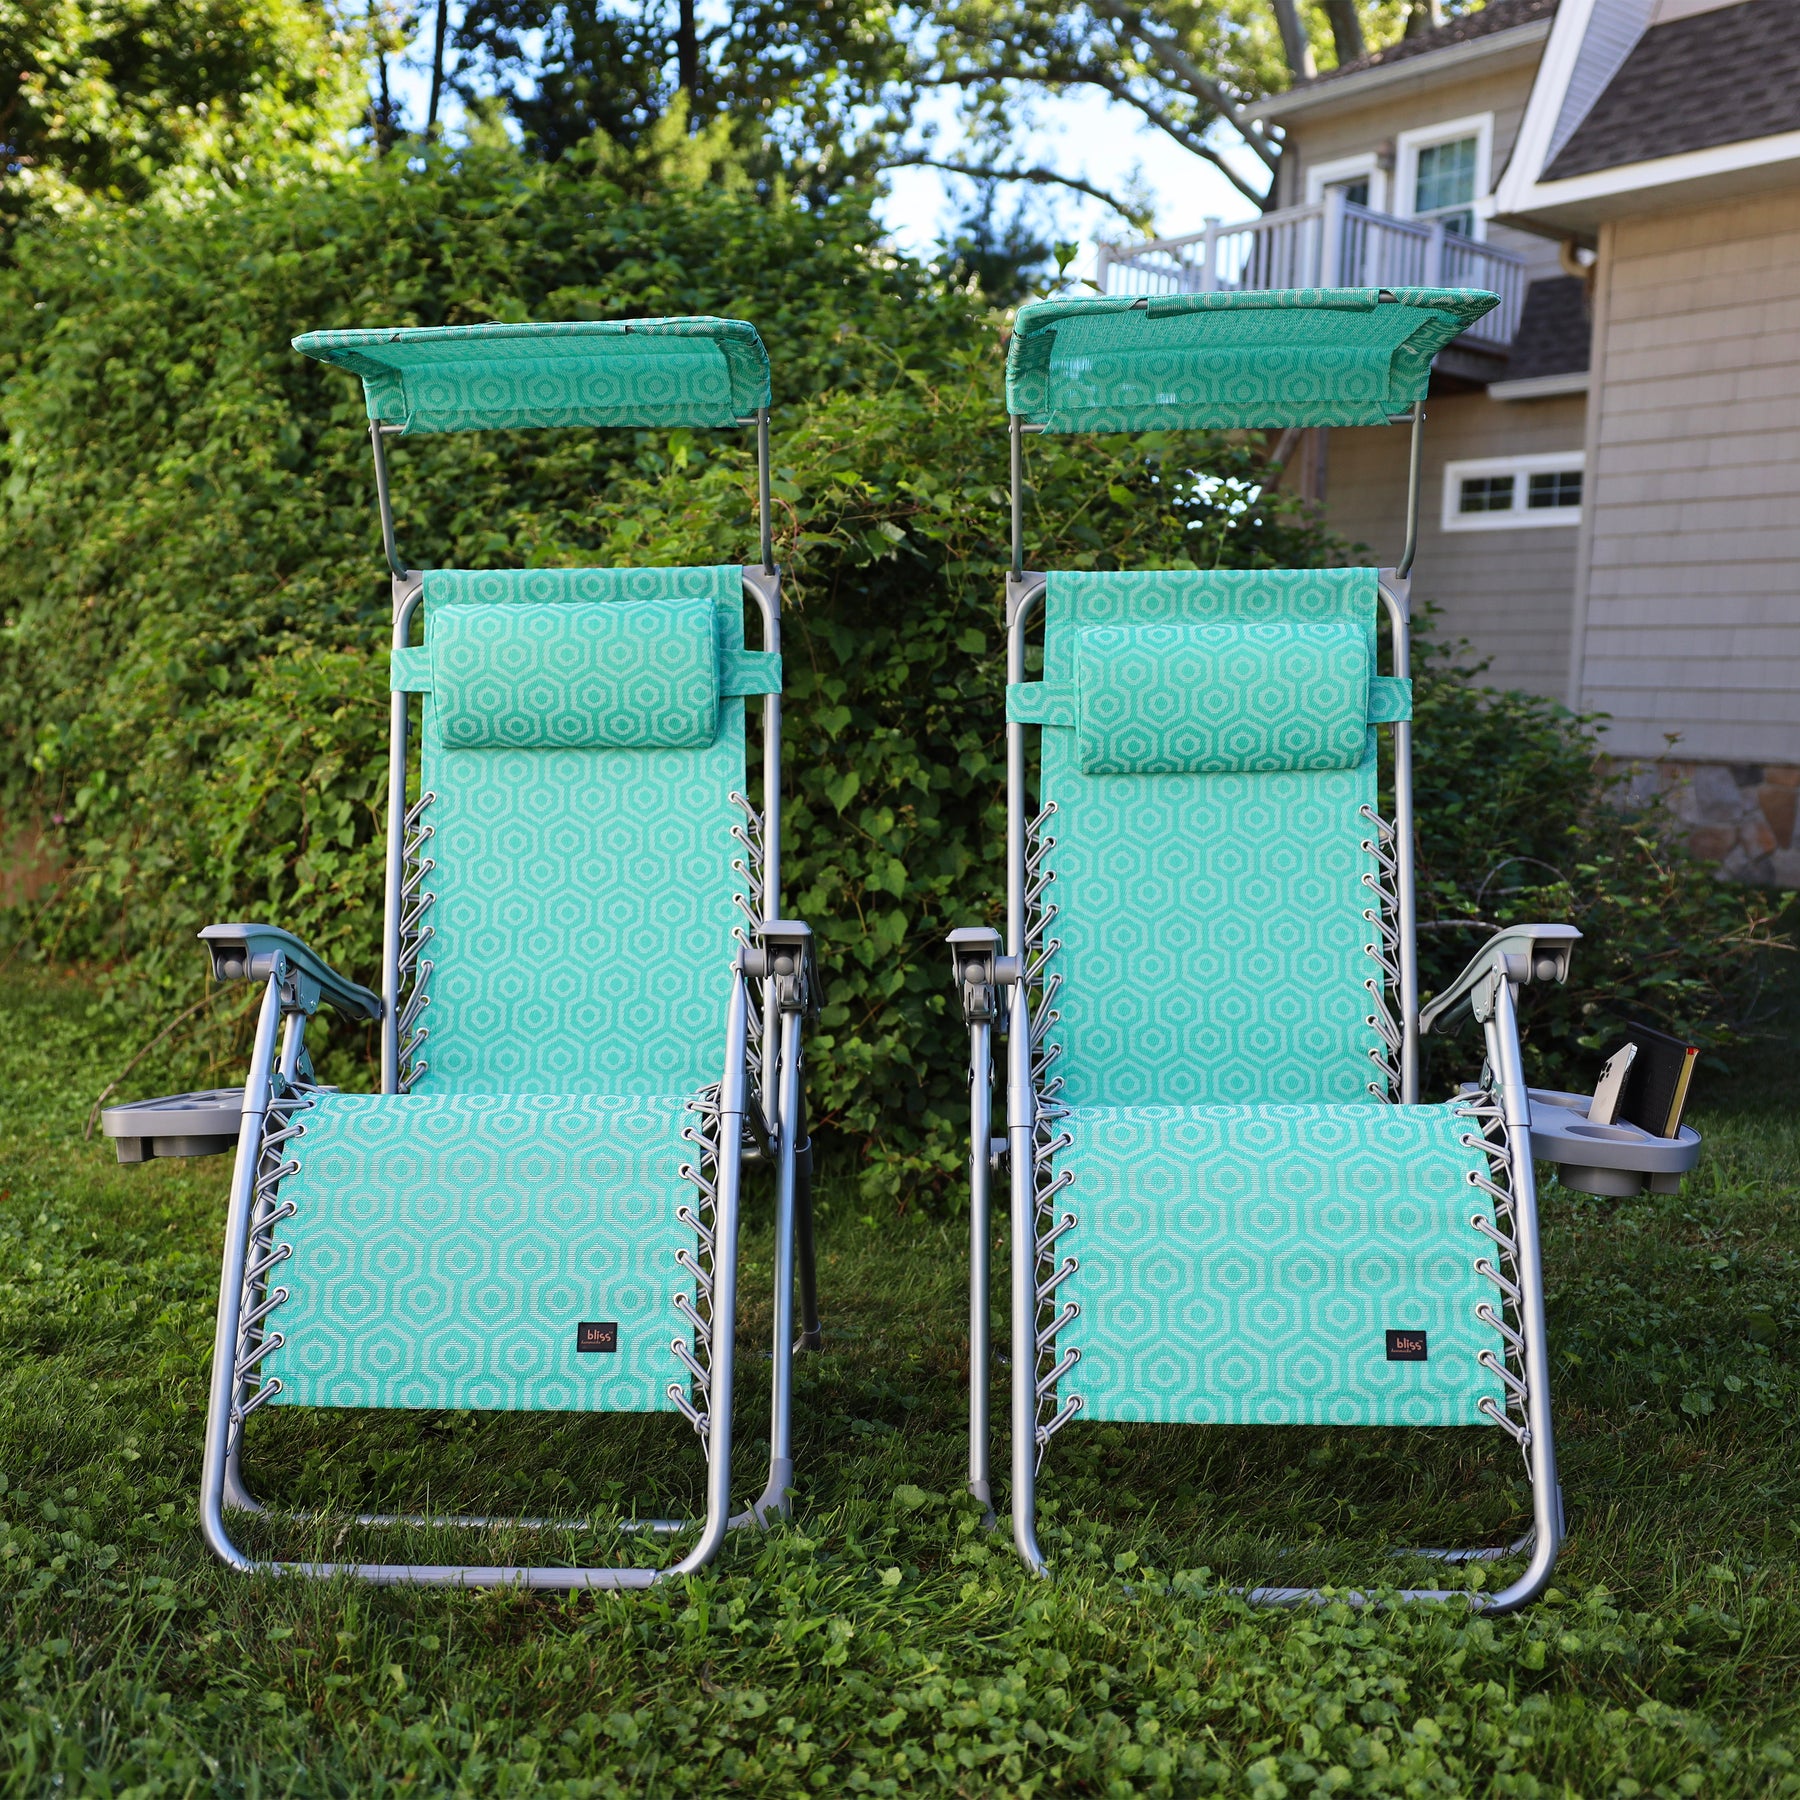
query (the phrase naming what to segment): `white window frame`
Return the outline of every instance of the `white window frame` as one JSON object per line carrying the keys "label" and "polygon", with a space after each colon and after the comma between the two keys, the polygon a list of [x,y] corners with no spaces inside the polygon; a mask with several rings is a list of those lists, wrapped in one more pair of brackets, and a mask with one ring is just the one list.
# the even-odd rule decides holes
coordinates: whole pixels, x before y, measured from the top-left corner
{"label": "white window frame", "polygon": [[1326,188],[1363,178],[1369,181],[1369,206],[1372,211],[1388,212],[1388,176],[1374,151],[1309,166],[1306,171],[1306,203],[1312,205],[1322,202]]}
{"label": "white window frame", "polygon": [[1486,241],[1487,223],[1493,212],[1491,189],[1493,126],[1492,112],[1442,122],[1398,134],[1396,139],[1393,212],[1398,217],[1414,218],[1419,152],[1437,145],[1471,137],[1477,139],[1472,201],[1473,241]]}
{"label": "white window frame", "polygon": [[[1477,531],[1557,528],[1579,526],[1587,499],[1584,452],[1576,450],[1449,462],[1444,465],[1441,528],[1446,533]],[[1530,474],[1553,471],[1581,472],[1585,480],[1582,506],[1530,509],[1526,505]],[[1514,476],[1514,505],[1509,512],[1462,513],[1458,510],[1463,480],[1506,475]]]}

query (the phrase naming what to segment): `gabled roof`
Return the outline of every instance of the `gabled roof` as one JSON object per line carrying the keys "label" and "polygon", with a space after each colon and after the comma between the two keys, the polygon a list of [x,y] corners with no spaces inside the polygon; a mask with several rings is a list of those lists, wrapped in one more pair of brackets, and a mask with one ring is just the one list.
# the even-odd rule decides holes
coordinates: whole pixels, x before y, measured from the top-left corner
{"label": "gabled roof", "polygon": [[1479,10],[1460,14],[1434,29],[1409,37],[1317,76],[1307,87],[1314,87],[1378,67],[1386,68],[1402,61],[1532,23],[1548,20],[1556,11],[1557,0],[1492,0]]}
{"label": "gabled roof", "polygon": [[1795,34],[1796,0],[1562,0],[1508,167],[1496,189],[1496,218],[1551,234],[1592,236],[1602,222],[1656,206],[1698,204],[1792,183],[1800,173],[1800,35]]}
{"label": "gabled roof", "polygon": [[1623,165],[1800,129],[1800,22],[1793,0],[1744,0],[1649,27],[1541,177],[1551,182]]}
{"label": "gabled roof", "polygon": [[1485,62],[1530,50],[1547,36],[1560,0],[1490,0],[1485,7],[1459,15],[1435,29],[1395,43],[1267,97],[1247,109],[1252,118],[1276,120],[1359,100],[1363,95],[1461,68],[1466,63]]}
{"label": "gabled roof", "polygon": [[1558,276],[1535,280],[1528,287],[1506,369],[1505,382],[1534,381],[1588,370],[1592,325],[1585,281],[1578,277]]}

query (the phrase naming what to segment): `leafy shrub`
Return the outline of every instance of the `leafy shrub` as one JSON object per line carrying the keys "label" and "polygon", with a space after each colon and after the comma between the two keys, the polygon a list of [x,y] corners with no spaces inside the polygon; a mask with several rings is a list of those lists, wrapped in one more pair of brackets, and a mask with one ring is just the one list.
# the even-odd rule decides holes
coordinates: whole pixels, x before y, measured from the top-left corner
{"label": "leafy shrub", "polygon": [[[62,876],[42,906],[6,927],[37,953],[111,963],[122,1038],[142,1043],[202,993],[192,932],[213,917],[264,915],[288,925],[361,980],[377,973],[388,610],[358,387],[287,348],[298,328],[711,311],[756,319],[776,363],[777,546],[788,572],[786,904],[822,933],[830,992],[811,1080],[821,1128],[860,1151],[870,1187],[950,1177],[965,1100],[960,1026],[952,1017],[941,940],[954,924],[998,916],[1003,832],[1002,688],[997,604],[1006,555],[1006,455],[995,334],[970,301],[919,266],[876,253],[860,201],[820,211],[754,203],[682,166],[531,165],[500,148],[407,168],[397,160],[172,217],[120,216],[42,236],[0,293],[10,476],[0,526],[5,628],[0,644],[0,817],[60,821]],[[1500,916],[1539,897],[1481,884],[1498,857],[1516,851],[1568,873],[1572,904],[1612,948],[1580,965],[1582,987],[1533,1012],[1538,1043],[1566,1060],[1604,1021],[1596,974],[1636,959],[1652,915],[1742,939],[1742,905],[1611,831],[1580,731],[1539,702],[1471,693],[1445,663],[1420,692],[1426,897],[1442,917]],[[560,432],[426,438],[394,446],[399,542],[411,559],[450,566],[737,561],[754,552],[754,468],[741,440],[694,433]],[[1257,498],[1253,451],[1215,438],[1031,440],[1031,558],[1038,567],[1295,565],[1334,561],[1341,549],[1280,499]],[[1679,1026],[1722,1004],[1737,951],[1659,966],[1658,1015]],[[243,993],[230,992],[156,1051],[159,1081],[204,1050],[215,1067],[240,1053]],[[332,1076],[366,1080],[367,1042],[333,1026]],[[1467,933],[1427,933],[1438,960],[1457,961]],[[1585,874],[1571,830],[1606,859]]]}
{"label": "leafy shrub", "polygon": [[[1415,801],[1419,815],[1421,980],[1426,993],[1444,987],[1492,927],[1535,921],[1575,923],[1583,932],[1567,987],[1532,989],[1520,1009],[1530,1074],[1547,1085],[1581,1085],[1593,1079],[1599,1047],[1628,1019],[1648,1023],[1708,1046],[1715,1070],[1725,1066],[1717,1053],[1739,1043],[1767,951],[1788,944],[1775,930],[1774,897],[1721,884],[1710,868],[1676,847],[1674,830],[1659,809],[1627,810],[1586,721],[1537,696],[1479,688],[1479,670],[1433,639],[1428,621],[1415,650]],[[1463,1075],[1454,1050],[1439,1049],[1429,1065],[1448,1081]]]}
{"label": "leafy shrub", "polygon": [[[6,416],[12,477],[0,537],[8,579],[0,715],[16,753],[0,773],[0,814],[62,821],[63,877],[37,918],[12,921],[45,952],[114,962],[131,1032],[191,1005],[201,977],[190,934],[210,918],[256,912],[281,920],[364,980],[377,968],[387,607],[357,385],[291,353],[298,327],[654,312],[722,312],[756,319],[776,362],[779,555],[790,573],[788,903],[820,925],[831,962],[832,1004],[814,1070],[821,1124],[870,1146],[884,1171],[952,1165],[950,1120],[961,1095],[940,945],[951,925],[996,908],[1002,757],[995,605],[1006,549],[1006,451],[994,334],[970,303],[917,266],[875,254],[860,202],[817,213],[755,203],[665,168],[650,200],[640,171],[562,163],[545,169],[493,149],[411,170],[395,162],[174,218],[137,216],[48,235],[10,280]],[[400,545],[413,559],[458,566],[738,560],[754,552],[754,473],[746,445],[705,433],[552,433],[425,438],[393,447]],[[1252,454],[1213,441],[1154,438],[1032,447],[1044,554],[1060,564],[1319,561],[1328,543],[1287,510],[1244,507]],[[1186,473],[1204,465],[1222,482],[1210,504]],[[358,1050],[339,1032],[338,1077]]]}

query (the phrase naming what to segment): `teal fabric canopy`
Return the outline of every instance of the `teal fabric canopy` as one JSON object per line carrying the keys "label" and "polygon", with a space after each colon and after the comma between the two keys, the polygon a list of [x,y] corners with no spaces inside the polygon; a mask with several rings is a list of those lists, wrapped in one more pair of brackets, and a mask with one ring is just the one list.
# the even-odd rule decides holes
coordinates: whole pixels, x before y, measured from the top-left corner
{"label": "teal fabric canopy", "polygon": [[292,340],[294,349],[362,377],[370,419],[403,426],[405,434],[550,426],[730,426],[770,405],[769,357],[755,327],[745,321],[700,317],[622,321],[502,324],[416,329],[366,329],[310,332]]}
{"label": "teal fabric canopy", "polygon": [[1435,354],[1500,302],[1494,293],[1474,290],[1368,288],[1069,298],[1029,303],[1019,313],[1007,360],[1008,411],[1045,430],[1094,432],[1382,424],[1424,396]]}

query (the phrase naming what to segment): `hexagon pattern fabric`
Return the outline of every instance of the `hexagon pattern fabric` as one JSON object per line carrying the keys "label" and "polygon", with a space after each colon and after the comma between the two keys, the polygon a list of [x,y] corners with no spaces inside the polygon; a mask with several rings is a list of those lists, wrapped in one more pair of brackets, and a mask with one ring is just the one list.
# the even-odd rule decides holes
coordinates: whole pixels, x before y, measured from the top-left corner
{"label": "hexagon pattern fabric", "polygon": [[[1065,1097],[1074,1106],[1278,1102],[1349,1102],[1366,1098],[1376,1037],[1365,982],[1375,971],[1363,876],[1375,867],[1360,807],[1376,802],[1375,734],[1365,728],[1362,755],[1354,767],[1305,772],[1117,775],[1083,772],[1072,730],[1047,725],[1042,731],[1042,793],[1058,807],[1050,825],[1055,970],[1064,977],[1054,1032]],[[1046,599],[1045,680],[1072,686],[1078,636],[1091,627],[1164,623],[1192,628],[1248,622],[1332,624],[1356,628],[1374,656],[1375,571],[1363,570],[1050,574]]]}
{"label": "hexagon pattern fabric", "polygon": [[[690,1092],[720,1078],[736,912],[732,791],[745,781],[744,702],[722,698],[715,737],[702,749],[468,748],[444,742],[435,692],[426,699],[422,754],[424,785],[437,796],[428,809],[432,940],[427,1068],[413,1091],[442,1094],[597,1094]],[[540,606],[654,602],[696,595],[711,601],[722,648],[742,649],[741,569],[727,565],[699,570],[431,571],[424,578],[428,642],[445,614],[464,604],[516,609],[521,619]]]}
{"label": "hexagon pattern fabric", "polygon": [[1288,620],[1271,622],[1229,620],[1190,625],[1166,621],[1089,626],[1077,634],[1077,758],[1083,774],[1222,773],[1351,768],[1362,761],[1369,717],[1370,651],[1367,631],[1353,621]]}
{"label": "hexagon pattern fabric", "polygon": [[[674,1411],[666,1386],[686,1379],[669,1346],[682,1329],[672,1297],[694,1291],[674,1253],[695,1237],[675,1216],[694,1191],[680,1177],[686,1107],[680,1098],[355,1096],[327,1094],[307,1110],[289,1153],[299,1166],[279,1190],[297,1209],[278,1234],[295,1248],[277,1276],[291,1294],[271,1320],[286,1340],[264,1367],[284,1383],[276,1403],[325,1406],[636,1412]],[[615,1354],[577,1352],[577,1325],[586,1321],[618,1325]]]}
{"label": "hexagon pattern fabric", "polygon": [[769,363],[758,333],[748,322],[700,316],[645,320],[321,331],[294,338],[294,349],[362,377],[369,418],[402,426],[405,435],[450,431],[558,426],[731,426],[770,404]]}
{"label": "hexagon pattern fabric", "polygon": [[702,748],[711,744],[717,725],[719,693],[714,601],[710,598],[678,595],[665,598],[539,603],[463,601],[435,608],[428,621],[435,726],[444,745],[465,748]]}
{"label": "hexagon pattern fabric", "polygon": [[[1492,1208],[1468,1177],[1486,1166],[1464,1120],[1444,1106],[1371,1105],[1077,1108],[1061,1124],[1074,1140],[1055,1165],[1076,1172],[1065,1198],[1078,1222],[1058,1246],[1080,1264],[1057,1297],[1078,1301],[1082,1314],[1057,1342],[1082,1351],[1059,1396],[1082,1395],[1084,1418],[1218,1424],[1462,1425],[1487,1423],[1478,1401],[1501,1398],[1499,1380],[1475,1361],[1480,1351],[1502,1352],[1499,1335],[1474,1314],[1499,1292],[1473,1265],[1492,1245],[1469,1221]],[[1387,1330],[1424,1332],[1427,1354],[1422,1361],[1387,1361]]]}
{"label": "hexagon pattern fabric", "polygon": [[1020,309],[1007,356],[1007,409],[1046,430],[1099,432],[1382,424],[1423,398],[1435,354],[1498,303],[1498,296],[1481,290],[1396,289],[1387,303],[1378,289],[1313,289],[1166,295],[1157,297],[1093,296],[1033,302]]}

